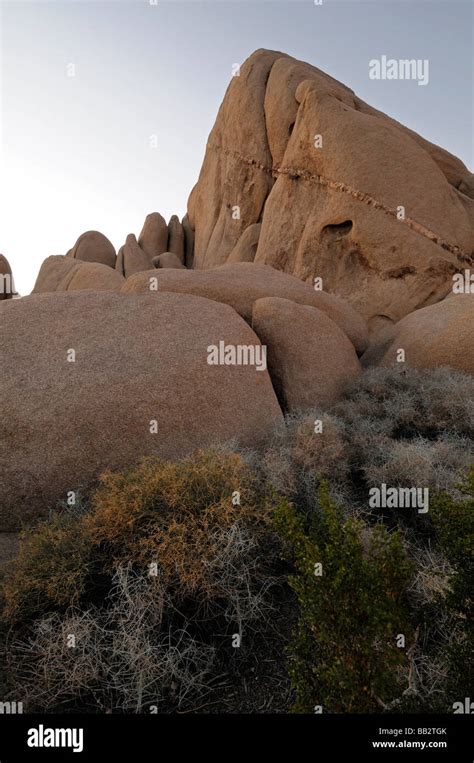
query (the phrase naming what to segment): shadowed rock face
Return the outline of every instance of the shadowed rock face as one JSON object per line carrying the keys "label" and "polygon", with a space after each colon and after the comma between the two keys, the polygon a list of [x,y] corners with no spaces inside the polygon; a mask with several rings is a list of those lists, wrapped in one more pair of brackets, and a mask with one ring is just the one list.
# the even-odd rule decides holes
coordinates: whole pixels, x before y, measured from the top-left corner
{"label": "shadowed rock face", "polygon": [[211,268],[232,260],[240,244],[250,238],[249,227],[261,224],[254,262],[268,264],[308,282],[322,276],[325,291],[333,291],[348,299],[376,330],[380,323],[394,323],[415,309],[440,301],[451,288],[453,273],[469,266],[474,249],[474,178],[461,161],[360,100],[351,90],[314,67],[278,52],[259,50],[249,58],[229,86],[209,139],[202,170],[188,202],[189,222],[195,233],[194,268]]}
{"label": "shadowed rock face", "polygon": [[162,254],[157,256],[152,259],[152,263],[155,268],[185,269],[185,265],[184,265],[177,255],[171,252],[166,252]]}
{"label": "shadowed rock face", "polygon": [[168,247],[167,251],[175,255],[184,267],[185,259],[185,234],[183,226],[176,215],[173,215],[170,220],[168,226]]}

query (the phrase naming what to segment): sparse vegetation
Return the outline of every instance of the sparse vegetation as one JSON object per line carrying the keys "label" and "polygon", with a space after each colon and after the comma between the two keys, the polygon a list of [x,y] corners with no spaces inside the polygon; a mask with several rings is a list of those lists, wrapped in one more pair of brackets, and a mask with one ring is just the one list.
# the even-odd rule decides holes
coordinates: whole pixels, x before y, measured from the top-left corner
{"label": "sparse vegetation", "polygon": [[[61,506],[35,528],[23,534],[20,555],[0,582],[1,646],[6,656],[6,686],[32,710],[84,709],[92,711],[148,712],[153,705],[161,712],[196,709],[261,712],[312,712],[319,704],[325,712],[449,712],[454,702],[469,696],[473,654],[472,611],[474,474],[472,458],[474,380],[446,369],[410,372],[378,369],[363,374],[343,401],[328,411],[312,411],[289,417],[263,451],[256,453],[226,449],[199,452],[177,463],[148,459],[126,472],[104,474],[97,489],[73,507]],[[424,515],[368,509],[368,488],[378,483],[430,487],[430,512]],[[316,563],[322,564],[322,576],[314,575]]]}
{"label": "sparse vegetation", "polygon": [[439,546],[452,570],[449,587],[438,598],[444,606],[444,618],[449,624],[448,638],[446,640],[446,661],[450,667],[447,673],[448,689],[452,697],[458,692],[463,696],[471,696],[474,675],[474,608],[473,604],[474,562],[474,469],[471,469],[464,484],[460,485],[461,497],[457,500],[445,493],[437,495],[432,505],[432,519]]}
{"label": "sparse vegetation", "polygon": [[[277,580],[278,545],[270,522],[277,497],[263,485],[238,453],[200,452],[178,463],[149,459],[123,473],[104,475],[85,512],[62,512],[24,536],[21,554],[4,583],[4,616],[18,636],[9,644],[15,657],[11,662],[12,681],[22,688],[30,707],[52,710],[65,704],[85,701],[101,708],[142,709],[147,701],[172,709],[199,695],[211,665],[218,676],[220,664],[230,661],[236,636],[248,643],[268,629],[268,617]],[[77,647],[69,649],[65,642],[66,633],[76,634]]]}
{"label": "sparse vegetation", "polygon": [[411,573],[410,566],[399,532],[388,533],[380,524],[370,527],[353,518],[344,519],[323,482],[318,491],[318,499],[308,527],[293,506],[284,503],[277,512],[277,527],[288,542],[295,561],[295,574],[290,577],[290,584],[297,594],[299,606],[299,618],[290,647],[290,671],[296,692],[295,712],[313,712],[318,707],[325,712],[375,712],[390,706],[408,686],[409,663],[406,650],[396,644],[401,634],[409,646],[413,638],[406,595]]}
{"label": "sparse vegetation", "polygon": [[211,645],[196,640],[185,627],[167,630],[163,628],[172,606],[164,580],[134,573],[130,566],[116,570],[105,606],[93,606],[88,609],[72,607],[61,614],[56,612],[36,621],[32,632],[27,640],[16,642],[12,645],[16,663],[13,668],[17,678],[16,690],[24,697],[29,708],[58,709],[82,702],[85,707],[107,711],[142,712],[154,704],[161,709],[163,705],[182,707],[190,695],[194,700],[209,691],[207,683],[215,655]]}
{"label": "sparse vegetation", "polygon": [[[353,513],[355,506],[365,511],[369,486],[383,482],[398,486],[422,485],[434,492],[444,490],[456,495],[458,484],[473,462],[474,418],[474,379],[451,369],[413,370],[375,368],[367,371],[355,381],[346,398],[327,411],[317,409],[288,417],[287,426],[277,429],[263,459],[263,471],[275,488],[302,506],[311,507],[315,487],[321,477],[328,479],[330,491]],[[314,435],[316,421],[322,423],[322,433]]]}

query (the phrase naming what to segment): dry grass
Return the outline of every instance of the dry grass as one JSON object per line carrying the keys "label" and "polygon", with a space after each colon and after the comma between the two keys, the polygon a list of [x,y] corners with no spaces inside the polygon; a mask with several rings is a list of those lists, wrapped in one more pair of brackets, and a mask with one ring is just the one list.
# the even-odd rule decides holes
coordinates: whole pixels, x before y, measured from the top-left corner
{"label": "dry grass", "polygon": [[[169,604],[165,587],[159,578],[134,575],[130,567],[118,569],[114,577],[113,587],[103,608],[93,607],[85,611],[75,607],[69,609],[62,615],[55,613],[36,622],[33,633],[28,640],[14,643],[12,649],[15,656],[16,692],[20,692],[29,711],[39,710],[48,711],[82,703],[97,709],[142,712],[150,705],[161,706],[166,700],[178,708],[186,704],[188,697],[195,699],[208,690],[208,674],[214,660],[214,650],[208,645],[198,642],[184,627],[174,631],[164,631],[162,627],[164,615]],[[75,646],[70,645],[71,635],[75,640]]]}
{"label": "dry grass", "polygon": [[[284,426],[279,426],[261,457],[262,474],[282,493],[309,507],[321,477],[328,480],[331,492],[352,511],[357,507],[363,510],[362,502],[367,503],[368,489],[383,482],[396,486],[420,486],[457,493],[456,486],[474,459],[472,443],[474,435],[474,379],[451,369],[418,370],[370,369],[356,380],[345,399],[326,411],[315,410],[288,417]],[[315,432],[315,423],[318,419],[324,425],[321,433]]]}
{"label": "dry grass", "polygon": [[465,437],[454,434],[449,434],[432,442],[421,437],[411,440],[392,440],[374,441],[372,450],[368,454],[363,469],[365,480],[370,485],[387,484],[397,486],[424,486],[433,491],[452,490],[462,475],[466,473],[472,461],[471,442]]}

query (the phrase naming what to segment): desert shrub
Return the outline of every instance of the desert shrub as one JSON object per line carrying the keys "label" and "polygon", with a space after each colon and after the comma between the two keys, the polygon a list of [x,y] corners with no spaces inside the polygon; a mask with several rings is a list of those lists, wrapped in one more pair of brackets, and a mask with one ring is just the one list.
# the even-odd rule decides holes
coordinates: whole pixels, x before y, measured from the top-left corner
{"label": "desert shrub", "polygon": [[468,696],[472,682],[473,649],[472,614],[473,546],[473,470],[454,496],[445,492],[434,493],[430,500],[430,509],[426,519],[424,536],[411,530],[405,532],[406,547],[413,566],[413,576],[407,591],[413,621],[416,625],[416,639],[411,656],[411,691],[404,708],[408,711],[427,712],[452,712],[452,703]]}
{"label": "desert shrub", "polygon": [[388,368],[370,368],[354,381],[345,399],[334,406],[334,412],[346,421],[356,430],[381,434],[397,439],[423,436],[432,439],[451,431],[472,438],[474,434],[474,379],[470,376],[449,368],[421,369],[404,368],[400,365]]}
{"label": "desert shrub", "polygon": [[473,594],[474,572],[474,469],[471,469],[464,483],[460,485],[461,497],[454,497],[444,492],[437,495],[431,503],[430,512],[439,547],[452,569],[448,589],[444,596],[440,596],[440,604],[443,608],[448,626],[445,641],[446,661],[449,667],[448,676],[448,689],[454,701],[462,698],[455,695],[462,691],[464,697],[472,690],[474,656],[474,617]]}
{"label": "desert shrub", "polygon": [[433,441],[420,437],[409,440],[395,440],[389,439],[374,442],[363,467],[363,472],[366,483],[370,485],[377,485],[383,483],[394,486],[425,486],[434,491],[445,490],[453,487],[455,477],[466,472],[472,462],[471,445],[467,438],[456,435],[448,434],[444,437]]}
{"label": "desert shrub", "polygon": [[[299,618],[290,647],[290,671],[296,694],[294,711],[311,713],[316,706],[322,706],[324,712],[375,712],[395,701],[407,686],[402,682],[408,669],[406,652],[396,645],[397,634],[403,634],[409,644],[411,636],[406,591],[411,575],[410,566],[399,532],[388,533],[381,525],[370,527],[353,518],[344,519],[342,513],[329,496],[325,483],[319,488],[317,505],[310,525],[306,526],[303,518],[290,503],[282,504],[277,511],[275,520],[279,531],[288,543],[294,558],[295,573],[289,580],[298,597]],[[317,564],[322,564],[322,574],[315,574]]]}
{"label": "desert shrub", "polygon": [[[308,510],[320,477],[327,479],[332,493],[352,512],[356,506],[361,510],[368,506],[368,489],[385,481],[388,485],[428,487],[432,491],[444,490],[454,493],[461,476],[473,461],[472,439],[474,432],[474,381],[471,377],[447,368],[419,370],[395,367],[368,370],[354,381],[345,398],[327,410],[315,410],[287,417],[285,426],[279,426],[261,458],[261,470],[275,488]],[[314,424],[319,419],[323,425],[322,433],[315,432]]]}
{"label": "desert shrub", "polygon": [[[330,478],[334,485],[342,485],[349,480],[349,459],[343,422],[334,416],[315,410],[296,415],[288,416],[283,425],[278,425],[272,440],[259,463],[265,480],[269,481],[281,494],[292,498],[301,506],[312,506],[315,491],[321,478]],[[315,431],[321,424],[321,431]]]}
{"label": "desert shrub", "polygon": [[161,579],[135,574],[130,566],[117,569],[105,606],[84,610],[72,606],[64,614],[52,613],[36,621],[28,638],[12,645],[16,663],[13,667],[17,678],[16,691],[20,693],[29,709],[57,710],[79,700],[84,707],[140,712],[152,705],[159,707],[165,702],[181,707],[190,695],[194,700],[208,691],[208,675],[214,659],[214,649],[207,644],[199,642],[183,628],[175,631],[163,630],[162,625],[168,606],[166,587]]}
{"label": "desert shrub", "polygon": [[454,574],[451,583],[453,606],[462,614],[469,618],[473,616],[473,589],[472,585],[474,578],[474,469],[471,469],[466,478],[465,482],[460,485],[461,497],[457,499],[444,492],[435,496],[430,505],[431,516],[438,542],[450,564],[454,569]]}
{"label": "desert shrub", "polygon": [[[197,453],[177,463],[148,458],[125,472],[104,474],[90,499],[87,511],[73,512],[64,509],[23,536],[20,556],[4,580],[4,621],[12,630],[10,637],[14,658],[11,673],[12,684],[22,687],[36,709],[54,709],[55,703],[82,703],[89,686],[93,705],[138,710],[150,698],[176,706],[197,697],[210,663],[223,666],[236,656],[230,642],[236,633],[248,645],[268,628],[268,617],[273,605],[273,590],[280,581],[279,542],[270,523],[278,499],[239,454],[215,450]],[[63,637],[69,632],[80,634],[80,650],[66,648]],[[39,675],[45,676],[43,690],[35,686]]]}
{"label": "desert shrub", "polygon": [[[65,608],[80,601],[93,601],[96,587],[103,593],[98,582],[109,577],[117,566],[132,563],[137,570],[146,571],[155,563],[168,585],[172,586],[176,596],[184,598],[198,592],[201,602],[216,600],[229,594],[230,579],[239,580],[231,569],[237,558],[247,562],[257,578],[266,561],[261,552],[270,537],[269,527],[274,498],[238,453],[202,452],[177,463],[145,458],[137,467],[121,473],[105,473],[91,498],[90,511],[78,514],[62,512],[24,534],[19,557],[6,580],[4,588],[6,618],[27,618],[53,608]],[[232,564],[226,567],[225,549]]]}
{"label": "desert shrub", "polygon": [[119,474],[105,474],[92,500],[93,510],[85,520],[88,534],[95,546],[100,545],[110,565],[131,562],[144,568],[153,563],[157,563],[167,584],[172,584],[182,598],[198,590],[203,600],[218,599],[226,585],[222,559],[222,548],[233,547],[233,540],[237,540],[237,528],[244,527],[252,536],[252,543],[242,547],[242,556],[258,556],[259,546],[268,530],[274,500],[238,453],[219,453],[212,451],[198,453],[193,457],[177,463],[163,461],[145,460],[135,469]]}
{"label": "desert shrub", "polygon": [[83,591],[92,562],[90,543],[81,517],[71,512],[53,514],[49,520],[42,521],[32,530],[22,531],[18,558],[10,565],[2,582],[3,606],[3,617],[7,622],[22,619],[27,620],[56,607],[66,607],[78,601]]}

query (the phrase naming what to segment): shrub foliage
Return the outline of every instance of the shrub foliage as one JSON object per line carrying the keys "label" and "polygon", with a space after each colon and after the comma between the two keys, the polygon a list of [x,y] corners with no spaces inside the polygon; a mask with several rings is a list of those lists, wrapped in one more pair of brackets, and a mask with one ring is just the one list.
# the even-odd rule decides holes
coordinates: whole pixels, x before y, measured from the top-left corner
{"label": "shrub foliage", "polygon": [[[208,696],[220,675],[251,656],[264,664],[273,638],[281,663],[285,650],[294,694],[293,709],[299,712],[335,712],[450,711],[454,702],[470,696],[473,664],[474,478],[472,444],[474,429],[474,379],[445,368],[428,371],[373,369],[359,377],[345,399],[327,411],[308,411],[289,417],[261,452],[201,451],[176,463],[147,458],[127,471],[103,474],[96,489],[74,507],[61,506],[48,520],[23,533],[19,556],[0,581],[0,641],[7,639],[8,681],[14,697],[21,696],[29,710],[53,710],[67,707],[141,712],[154,704],[165,710],[187,707]],[[430,488],[430,513],[408,517],[401,511],[368,510],[368,488],[382,483]],[[277,687],[288,706],[288,683],[286,675]],[[77,639],[73,649],[66,641],[71,634]],[[234,649],[235,636],[245,648]],[[287,645],[291,621],[296,625]]]}
{"label": "shrub foliage", "polygon": [[279,531],[288,543],[294,556],[295,572],[289,580],[298,597],[299,619],[290,648],[292,681],[296,691],[295,711],[311,712],[318,706],[325,712],[377,712],[397,698],[401,690],[402,667],[407,663],[406,651],[397,646],[397,636],[403,634],[408,645],[412,637],[405,592],[410,578],[410,567],[399,532],[388,533],[380,524],[370,528],[354,518],[345,519],[323,484],[319,490],[318,510],[314,512],[309,527],[305,527],[304,518],[289,504],[283,504],[277,512],[276,521]]}
{"label": "shrub foliage", "polygon": [[[230,658],[233,633],[247,641],[267,628],[278,546],[270,523],[277,499],[237,452],[206,451],[175,463],[150,458],[124,473],[104,473],[86,511],[63,511],[24,535],[20,555],[4,582],[4,620],[14,628],[19,659],[13,660],[16,684],[22,686],[31,706],[49,710],[80,699],[88,682],[100,707],[142,708],[144,699],[180,704],[194,696],[203,681],[203,665],[209,668],[219,644],[223,661]],[[77,634],[77,648],[67,649],[60,634]],[[119,645],[130,674],[117,670]],[[44,689],[38,693],[38,680]]]}

